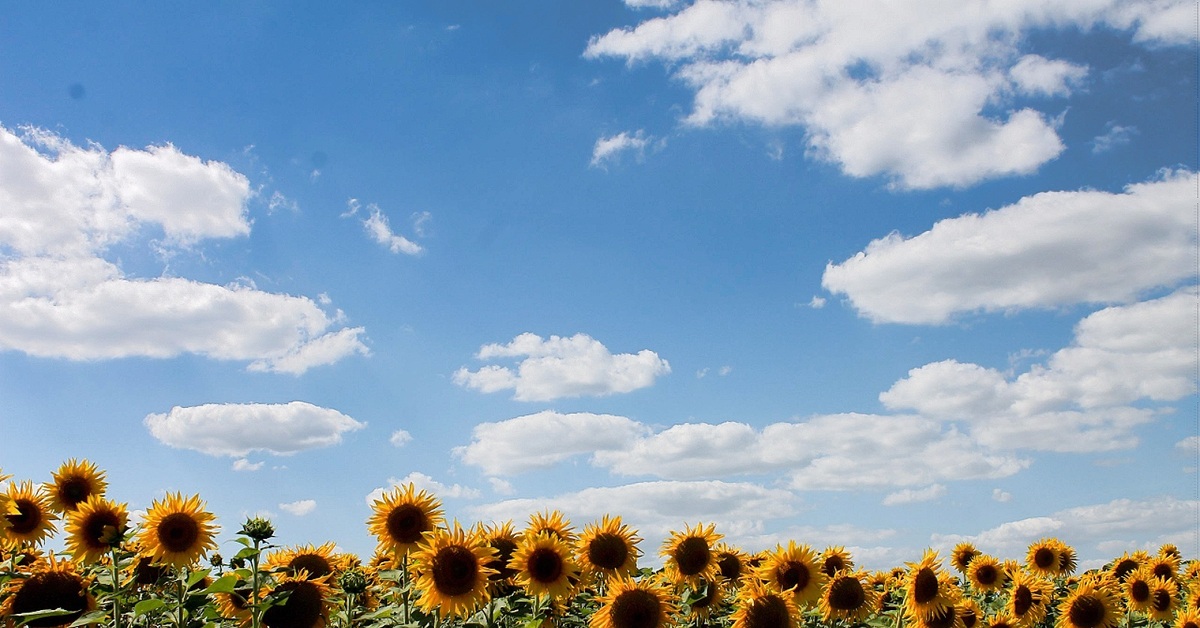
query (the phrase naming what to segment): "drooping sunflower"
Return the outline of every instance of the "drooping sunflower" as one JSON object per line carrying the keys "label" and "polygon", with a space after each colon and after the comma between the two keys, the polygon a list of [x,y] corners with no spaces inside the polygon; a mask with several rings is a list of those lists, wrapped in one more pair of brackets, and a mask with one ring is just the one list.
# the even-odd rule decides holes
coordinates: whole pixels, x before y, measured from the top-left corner
{"label": "drooping sunflower", "polygon": [[1158,550],[1158,556],[1163,556],[1170,555],[1182,560],[1183,556],[1181,551],[1178,546],[1172,543],[1163,543]]}
{"label": "drooping sunflower", "polygon": [[1078,565],[1077,551],[1074,548],[1064,543],[1060,543],[1059,548],[1059,571],[1060,575],[1068,575],[1074,573]]}
{"label": "drooping sunflower", "polygon": [[982,554],[974,545],[968,542],[960,542],[952,549],[950,560],[951,564],[956,571],[965,575],[966,574],[973,559]]}
{"label": "drooping sunflower", "polygon": [[413,562],[414,586],[421,592],[416,604],[425,611],[431,613],[435,611],[443,618],[450,616],[464,618],[469,616],[489,599],[488,582],[494,570],[486,566],[495,556],[496,552],[481,535],[465,532],[456,521],[450,529],[436,529],[429,533],[412,555]]}
{"label": "drooping sunflower", "polygon": [[904,615],[918,621],[922,618],[935,615],[942,616],[943,611],[953,605],[952,586],[943,570],[937,551],[930,549],[926,549],[920,561],[916,563],[908,563],[909,567],[905,578]]}
{"label": "drooping sunflower", "polygon": [[1154,621],[1170,622],[1178,608],[1178,586],[1174,579],[1155,577],[1150,581],[1151,602],[1146,612],[1147,616]]}
{"label": "drooping sunflower", "polygon": [[1084,577],[1058,607],[1059,616],[1055,624],[1055,628],[1115,628],[1121,618],[1122,613],[1119,599],[1108,582],[1095,577]]}
{"label": "drooping sunflower", "polygon": [[821,569],[821,562],[810,546],[789,540],[787,546],[777,545],[774,550],[767,552],[763,561],[754,572],[755,577],[765,583],[771,588],[780,592],[789,594],[797,607],[808,607],[818,602],[828,577]]}
{"label": "drooping sunflower", "polygon": [[1194,608],[1186,608],[1177,613],[1175,622],[1171,628],[1200,628],[1200,609]]}
{"label": "drooping sunflower", "polygon": [[913,624],[914,628],[964,628],[963,616],[959,611],[958,605],[959,599],[954,599],[950,604],[944,607],[933,611],[923,617],[917,618]]}
{"label": "drooping sunflower", "polygon": [[971,561],[966,573],[967,581],[972,589],[979,592],[997,591],[1003,589],[1009,579],[1007,573],[998,559],[987,554],[980,554]]}
{"label": "drooping sunflower", "polygon": [[276,584],[264,586],[260,590],[260,599],[268,599],[269,595],[285,599],[282,603],[271,605],[263,612],[260,619],[261,625],[267,628],[324,628],[328,618],[335,605],[327,580],[328,576],[310,579],[302,572],[297,575],[284,574]]}
{"label": "drooping sunflower", "polygon": [[880,594],[869,584],[867,574],[861,570],[854,572],[843,570],[835,573],[824,587],[818,606],[823,618],[827,622],[836,619],[856,623],[862,620],[877,608]]}
{"label": "drooping sunflower", "polygon": [[844,546],[829,546],[824,549],[820,556],[821,569],[827,576],[832,577],[839,571],[847,570],[852,570],[854,565],[851,555],[845,550]]}
{"label": "drooping sunflower", "polygon": [[740,549],[722,542],[715,547],[715,553],[719,576],[728,583],[734,586],[739,584],[742,576],[749,571],[749,556]]}
{"label": "drooping sunflower", "polygon": [[559,510],[552,510],[532,514],[523,533],[527,537],[535,537],[542,533],[549,533],[570,545],[577,543],[578,537],[571,524]]}
{"label": "drooping sunflower", "polygon": [[1126,606],[1130,611],[1147,612],[1152,602],[1151,583],[1154,578],[1148,567],[1141,567],[1127,574],[1122,585]]}
{"label": "drooping sunflower", "polygon": [[67,535],[66,549],[73,554],[74,560],[87,563],[95,562],[112,549],[119,547],[128,529],[128,516],[126,505],[112,502],[99,495],[91,495],[74,509],[67,513],[66,531]]}
{"label": "drooping sunflower", "polygon": [[532,596],[548,595],[553,601],[564,598],[572,594],[580,578],[580,570],[567,543],[550,532],[542,532],[535,536],[523,538],[508,565],[517,572],[515,580]]}
{"label": "drooping sunflower", "polygon": [[672,615],[679,609],[672,598],[672,593],[668,585],[657,578],[648,578],[638,582],[623,573],[617,573],[612,577],[607,593],[599,599],[600,607],[589,619],[589,628],[662,628],[670,624]]}
{"label": "drooping sunflower", "polygon": [[494,595],[505,586],[512,583],[517,571],[510,567],[509,563],[518,546],[519,540],[511,520],[496,524],[481,525],[478,533],[495,552],[494,556],[485,564],[494,571],[488,578],[492,582]]}
{"label": "drooping sunflower", "polygon": [[703,597],[694,598],[686,605],[688,618],[701,623],[707,622],[713,614],[719,612],[724,605],[728,591],[731,586],[729,582],[721,578],[702,581],[696,591],[703,592]]}
{"label": "drooping sunflower", "polygon": [[80,575],[70,561],[59,562],[52,553],[48,560],[39,562],[33,565],[27,577],[14,578],[8,581],[3,590],[4,601],[0,606],[0,617],[9,618],[8,625],[13,625],[12,617],[17,614],[32,613],[57,609],[68,611],[66,615],[55,615],[32,620],[22,625],[37,628],[67,626],[87,612],[96,609],[96,601],[90,592],[90,579]]}
{"label": "drooping sunflower", "polygon": [[213,594],[213,603],[216,611],[224,619],[232,622],[241,628],[252,625],[251,590],[251,585],[239,579],[235,584],[233,591],[227,593],[223,592]]}
{"label": "drooping sunflower", "polygon": [[163,500],[155,500],[147,511],[138,538],[143,554],[153,562],[179,568],[193,564],[209,551],[218,548],[214,538],[218,528],[213,522],[216,516],[205,510],[205,505],[197,494],[185,499],[180,493],[168,494]]}
{"label": "drooping sunflower", "polygon": [[103,496],[107,488],[105,472],[97,468],[95,464],[87,460],[77,460],[73,458],[63,463],[52,475],[52,481],[43,484],[52,501],[51,507],[62,514],[72,510],[92,496]]}
{"label": "drooping sunflower", "polygon": [[431,531],[445,521],[440,502],[432,495],[423,490],[418,491],[414,484],[410,483],[403,486],[396,486],[372,504],[373,513],[367,522],[369,530],[378,540],[377,551],[402,556],[416,549],[424,533]]}
{"label": "drooping sunflower", "polygon": [[40,545],[46,538],[57,531],[54,522],[59,516],[51,510],[48,496],[40,487],[36,488],[30,480],[18,483],[10,483],[6,495],[12,509],[9,514],[4,516],[8,524],[5,536],[9,544],[15,547]]}
{"label": "drooping sunflower", "polygon": [[630,575],[636,571],[640,551],[637,545],[642,540],[635,532],[622,522],[619,516],[611,517],[605,514],[600,522],[586,525],[578,541],[577,560],[586,575],[599,577],[607,579],[619,575]]}
{"label": "drooping sunflower", "polygon": [[714,524],[703,525],[699,523],[692,527],[687,527],[682,531],[674,531],[662,544],[660,555],[666,558],[664,569],[669,579],[677,584],[697,585],[701,579],[713,579],[717,570],[714,548],[723,535],[716,533]]}
{"label": "drooping sunflower", "polygon": [[1061,542],[1054,538],[1044,538],[1029,545],[1026,557],[1026,567],[1030,574],[1046,578],[1052,578],[1058,576],[1060,572],[1060,558],[1059,549]]}
{"label": "drooping sunflower", "polygon": [[285,572],[295,576],[301,571],[306,572],[309,578],[318,578],[329,575],[331,580],[336,579],[338,574],[348,568],[349,556],[337,553],[335,543],[331,541],[319,546],[308,545],[281,548],[268,554],[262,564],[263,570]]}
{"label": "drooping sunflower", "polygon": [[1030,628],[1044,619],[1051,601],[1053,586],[1049,581],[1036,575],[1024,572],[1018,572],[1013,577],[1009,586],[1009,596],[1005,604],[1005,610],[1014,617],[1023,628]]}
{"label": "drooping sunflower", "polygon": [[748,578],[739,590],[735,604],[736,610],[731,614],[732,628],[798,628],[800,612],[792,596],[775,590],[758,579]]}

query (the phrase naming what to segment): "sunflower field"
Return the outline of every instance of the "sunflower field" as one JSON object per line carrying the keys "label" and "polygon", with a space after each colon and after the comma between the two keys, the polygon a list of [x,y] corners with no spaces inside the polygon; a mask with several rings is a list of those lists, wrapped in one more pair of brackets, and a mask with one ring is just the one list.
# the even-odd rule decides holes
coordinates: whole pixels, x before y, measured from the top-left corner
{"label": "sunflower field", "polygon": [[[412,485],[397,487],[376,500],[366,524],[379,543],[369,560],[337,551],[335,543],[282,547],[270,544],[275,532],[270,520],[250,517],[237,532],[238,552],[228,557],[217,553],[215,519],[199,496],[169,495],[152,503],[140,522],[130,523],[127,505],[105,499],[105,473],[88,461],[68,460],[45,482],[9,481],[0,496],[0,622],[4,627],[135,626],[290,628],[359,627],[470,628],[1200,628],[1200,560],[1183,558],[1175,545],[1123,554],[1100,568],[1077,574],[1076,552],[1053,537],[1031,543],[1025,556],[1000,559],[961,542],[946,558],[929,549],[918,560],[883,571],[860,570],[844,547],[815,548],[795,541],[753,554],[725,543],[713,524],[696,524],[671,533],[659,549],[661,569],[639,567],[641,538],[618,517],[608,515],[577,530],[557,511],[534,513],[520,531],[510,522],[464,526],[446,521],[438,498]],[[62,532],[65,549],[58,554],[42,549],[47,540]]]}

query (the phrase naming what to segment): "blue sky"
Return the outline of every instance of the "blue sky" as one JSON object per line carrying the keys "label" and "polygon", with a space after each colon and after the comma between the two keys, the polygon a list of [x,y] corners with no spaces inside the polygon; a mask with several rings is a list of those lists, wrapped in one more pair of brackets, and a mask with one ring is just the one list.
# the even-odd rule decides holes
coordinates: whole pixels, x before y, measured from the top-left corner
{"label": "blue sky", "polygon": [[185,9],[129,3],[11,8],[0,33],[0,470],[40,483],[67,458],[87,458],[107,471],[111,496],[141,510],[167,492],[200,493],[229,538],[248,514],[271,515],[283,544],[334,542],[365,557],[375,546],[365,527],[373,494],[408,481],[433,491],[463,523],[512,519],[520,528],[533,512],[560,508],[578,528],[610,512],[640,531],[650,563],[668,532],[704,521],[750,552],[786,541],[846,546],[863,566],[886,568],[966,539],[1001,557],[1021,557],[1028,542],[1054,535],[1076,546],[1084,565],[1167,541],[1200,555],[1197,413],[1197,104],[1194,2],[865,3],[609,0],[593,2],[410,2],[331,7],[248,1]]}

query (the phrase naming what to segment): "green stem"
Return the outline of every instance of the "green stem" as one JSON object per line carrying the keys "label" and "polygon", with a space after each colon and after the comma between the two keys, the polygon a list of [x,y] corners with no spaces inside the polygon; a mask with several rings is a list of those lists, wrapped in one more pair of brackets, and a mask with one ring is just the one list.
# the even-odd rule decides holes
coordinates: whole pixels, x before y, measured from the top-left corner
{"label": "green stem", "polygon": [[408,555],[406,551],[402,557],[401,581],[403,601],[404,617],[404,623],[407,624],[410,622],[409,599],[409,593],[408,580],[409,576],[408,567]]}
{"label": "green stem", "polygon": [[251,596],[252,600],[251,607],[252,624],[253,628],[259,628],[260,624],[259,591],[259,561],[260,541],[256,537],[253,541],[254,545],[254,554],[250,557],[251,567],[251,577],[252,583]]}
{"label": "green stem", "polygon": [[121,591],[119,573],[119,561],[117,553],[117,549],[115,546],[110,548],[111,552],[112,562],[111,568],[112,580],[113,624],[114,628],[121,628],[121,617],[120,599]]}
{"label": "green stem", "polygon": [[185,603],[186,595],[186,589],[188,573],[186,566],[180,570],[178,581],[178,593],[177,614],[176,622],[178,627],[184,628]]}

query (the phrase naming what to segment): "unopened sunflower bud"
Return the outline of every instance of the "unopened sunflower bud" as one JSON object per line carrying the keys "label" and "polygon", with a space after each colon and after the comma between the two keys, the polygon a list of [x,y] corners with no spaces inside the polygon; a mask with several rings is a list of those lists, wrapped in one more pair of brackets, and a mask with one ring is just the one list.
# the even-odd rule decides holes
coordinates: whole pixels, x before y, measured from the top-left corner
{"label": "unopened sunflower bud", "polygon": [[273,537],[275,532],[273,525],[268,519],[258,517],[254,517],[247,520],[243,525],[240,533],[256,541],[263,541]]}
{"label": "unopened sunflower bud", "polygon": [[367,587],[367,579],[365,575],[361,570],[355,569],[351,569],[341,574],[338,579],[338,584],[345,593],[357,595],[365,591]]}

